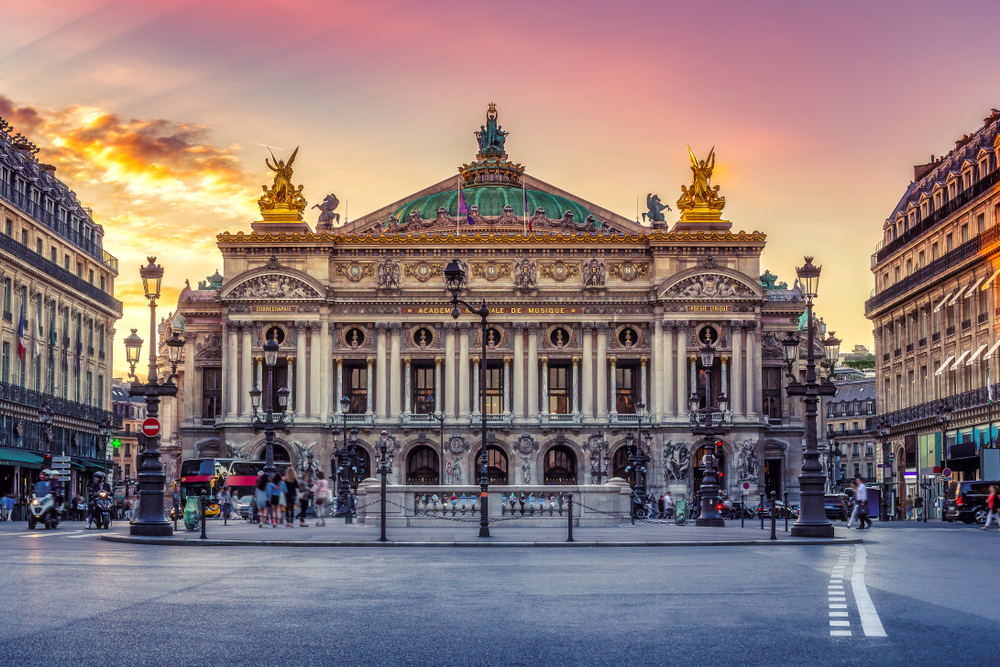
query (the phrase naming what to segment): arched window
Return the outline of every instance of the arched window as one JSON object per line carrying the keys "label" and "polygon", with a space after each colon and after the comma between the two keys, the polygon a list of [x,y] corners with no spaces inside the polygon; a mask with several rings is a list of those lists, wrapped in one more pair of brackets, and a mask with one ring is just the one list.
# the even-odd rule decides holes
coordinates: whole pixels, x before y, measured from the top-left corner
{"label": "arched window", "polygon": [[625,446],[620,446],[615,452],[612,458],[612,476],[627,480],[631,483],[631,477],[630,472],[625,469],[630,465],[628,460],[629,452]]}
{"label": "arched window", "polygon": [[[272,457],[273,461],[283,461],[287,462],[291,460],[287,450],[281,445],[275,443],[272,447]],[[266,447],[261,449],[258,459],[262,461],[266,460]]]}
{"label": "arched window", "polygon": [[563,445],[557,445],[548,450],[545,456],[544,469],[544,485],[575,485],[577,481],[577,460],[575,454],[567,447]]}
{"label": "arched window", "polygon": [[439,460],[437,452],[427,445],[421,445],[412,450],[407,459],[407,484],[436,485],[440,483]]}
{"label": "arched window", "polygon": [[[351,470],[348,480],[352,490],[356,490],[361,481],[373,476],[370,463],[370,457],[367,451],[360,445],[355,447],[355,453],[350,462]],[[332,471],[330,481],[331,486],[335,488],[339,483],[337,477],[337,473],[339,466],[339,462],[335,451],[330,460],[330,470]],[[341,446],[338,441],[337,450]]]}
{"label": "arched window", "polygon": [[[504,485],[509,484],[508,460],[504,451],[498,447],[492,446],[487,446],[488,466],[488,476],[490,484],[499,484]],[[481,459],[482,449],[479,449],[472,463],[471,479],[473,483],[478,483],[481,477]]]}

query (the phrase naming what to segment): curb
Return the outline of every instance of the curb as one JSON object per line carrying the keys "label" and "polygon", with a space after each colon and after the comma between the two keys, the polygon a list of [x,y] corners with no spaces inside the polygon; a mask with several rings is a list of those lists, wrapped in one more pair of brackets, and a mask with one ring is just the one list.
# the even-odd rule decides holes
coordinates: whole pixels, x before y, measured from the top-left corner
{"label": "curb", "polygon": [[420,542],[392,541],[387,542],[371,541],[280,541],[258,540],[229,540],[165,537],[139,537],[112,535],[100,535],[101,540],[110,542],[161,546],[294,547],[348,548],[355,547],[382,548],[397,547],[414,548],[418,547],[433,548],[586,548],[687,547],[737,546],[783,546],[864,544],[863,538],[761,540],[677,541],[587,541],[565,542],[480,542],[451,541],[437,542],[424,541]]}

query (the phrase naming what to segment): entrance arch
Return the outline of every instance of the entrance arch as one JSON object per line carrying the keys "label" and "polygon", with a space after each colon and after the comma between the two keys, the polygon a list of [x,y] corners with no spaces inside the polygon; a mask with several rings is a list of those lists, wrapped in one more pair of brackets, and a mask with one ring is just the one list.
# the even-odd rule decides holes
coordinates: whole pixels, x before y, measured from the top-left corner
{"label": "entrance arch", "polygon": [[555,445],[546,452],[544,462],[544,485],[575,485],[577,481],[577,458],[571,449],[564,445]]}
{"label": "entrance arch", "polygon": [[[285,447],[275,442],[272,446],[272,455],[273,461],[292,462],[289,453]],[[262,461],[266,461],[266,444],[261,450],[258,456],[258,460]]]}
{"label": "entrance arch", "polygon": [[407,457],[406,483],[416,485],[440,485],[440,470],[438,453],[428,445],[420,445],[412,450]]}
{"label": "entrance arch", "polygon": [[612,457],[612,476],[620,478],[625,480],[632,484],[632,477],[630,473],[627,469],[630,465],[628,460],[629,454],[627,447],[622,444],[614,453]]}
{"label": "entrance arch", "polygon": [[[490,484],[506,485],[509,484],[509,476],[508,459],[506,453],[498,447],[494,446],[487,446],[488,466],[488,476]],[[481,476],[481,462],[482,450],[480,447],[472,461],[472,480],[477,483]]]}

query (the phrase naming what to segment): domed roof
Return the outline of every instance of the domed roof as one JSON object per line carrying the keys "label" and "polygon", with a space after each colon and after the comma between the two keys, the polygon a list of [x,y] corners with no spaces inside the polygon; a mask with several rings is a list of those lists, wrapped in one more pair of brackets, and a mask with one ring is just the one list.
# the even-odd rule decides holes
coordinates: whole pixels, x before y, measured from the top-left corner
{"label": "domed roof", "polygon": [[[526,193],[529,217],[539,208],[544,209],[546,217],[552,219],[561,219],[566,211],[572,212],[574,220],[579,224],[584,222],[592,213],[580,204],[563,197],[531,189],[526,190],[506,184],[484,184],[462,189],[469,208],[477,205],[480,215],[487,217],[497,217],[501,215],[505,206],[510,206],[514,215],[520,217],[525,215],[522,192]],[[401,221],[408,220],[411,213],[415,211],[425,220],[436,218],[438,209],[444,207],[450,217],[458,218],[459,197],[457,189],[425,196],[407,203],[394,212],[393,217]]]}

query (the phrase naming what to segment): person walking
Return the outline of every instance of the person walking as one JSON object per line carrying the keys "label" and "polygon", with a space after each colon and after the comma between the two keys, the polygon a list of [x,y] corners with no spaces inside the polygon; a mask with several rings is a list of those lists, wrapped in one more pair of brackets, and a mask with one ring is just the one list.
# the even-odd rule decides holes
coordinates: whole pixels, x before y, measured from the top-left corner
{"label": "person walking", "polygon": [[672,497],[669,491],[665,493],[663,498],[664,508],[664,519],[674,519],[674,502]]}
{"label": "person walking", "polygon": [[293,466],[289,466],[285,473],[284,478],[285,512],[284,516],[286,527],[295,527],[295,507],[298,494],[299,483],[295,470]]}
{"label": "person walking", "polygon": [[1000,530],[1000,497],[998,497],[998,490],[996,485],[990,485],[989,490],[989,494],[987,500],[987,518],[982,530],[987,530],[992,523],[996,522],[998,525],[998,530]]}
{"label": "person walking", "polygon": [[259,518],[258,527],[263,528],[267,520],[267,508],[270,503],[269,481],[267,474],[261,473],[258,477],[255,487],[254,496],[255,510]]}
{"label": "person walking", "polygon": [[316,526],[325,526],[325,516],[327,495],[329,488],[328,480],[326,480],[324,472],[320,471],[317,474],[317,481],[314,488],[317,521]]}
{"label": "person walking", "polygon": [[309,501],[312,494],[312,483],[310,474],[307,471],[299,483],[298,492],[298,501],[300,509],[298,518],[300,527],[308,527],[305,521],[306,513],[309,506]]}
{"label": "person walking", "polygon": [[858,476],[855,480],[855,488],[856,512],[860,524],[859,529],[871,528],[872,524],[869,514],[867,502],[867,488],[862,478]]}
{"label": "person walking", "polygon": [[283,482],[281,472],[275,472],[271,479],[271,482],[269,486],[270,502],[268,509],[271,525],[273,527],[278,527],[282,519],[282,490]]}

